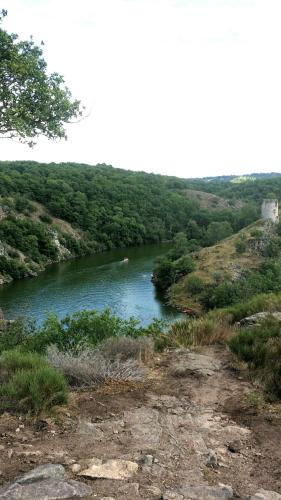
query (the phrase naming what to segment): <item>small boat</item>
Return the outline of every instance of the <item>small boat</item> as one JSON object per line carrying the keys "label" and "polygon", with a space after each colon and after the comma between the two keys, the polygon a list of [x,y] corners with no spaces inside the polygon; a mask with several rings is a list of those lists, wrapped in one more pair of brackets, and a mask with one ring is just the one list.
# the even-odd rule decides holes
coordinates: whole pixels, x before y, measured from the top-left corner
{"label": "small boat", "polygon": [[129,258],[128,257],[124,257],[123,260],[123,262],[128,262],[129,260]]}

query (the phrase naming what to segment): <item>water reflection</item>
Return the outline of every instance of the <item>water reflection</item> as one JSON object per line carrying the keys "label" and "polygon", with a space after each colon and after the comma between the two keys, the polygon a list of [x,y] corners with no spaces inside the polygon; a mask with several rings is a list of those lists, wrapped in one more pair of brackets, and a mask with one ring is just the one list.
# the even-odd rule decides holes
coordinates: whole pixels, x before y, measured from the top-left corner
{"label": "water reflection", "polygon": [[56,312],[60,318],[71,312],[83,309],[94,309],[101,310],[108,307],[123,318],[134,316],[144,325],[149,323],[154,317],[170,321],[178,317],[178,313],[165,305],[163,297],[157,293],[151,281],[151,274],[155,257],[168,249],[167,245],[151,245],[143,247],[126,249],[126,256],[129,262],[123,262],[124,250],[120,249],[110,251],[102,254],[66,262],[51,266],[37,278],[30,278],[0,287],[0,305],[8,319],[23,315],[30,316],[41,322],[47,312]]}

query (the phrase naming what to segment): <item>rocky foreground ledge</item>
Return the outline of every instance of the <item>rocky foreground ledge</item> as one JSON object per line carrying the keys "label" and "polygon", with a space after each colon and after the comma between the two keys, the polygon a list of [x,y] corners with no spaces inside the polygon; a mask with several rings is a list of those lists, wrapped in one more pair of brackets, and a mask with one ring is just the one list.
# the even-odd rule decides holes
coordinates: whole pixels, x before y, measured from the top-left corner
{"label": "rocky foreground ledge", "polygon": [[256,500],[281,500],[280,453],[280,437],[281,423],[278,411],[264,409],[258,410],[245,403],[253,387],[236,373],[228,353],[222,349],[204,348],[200,352],[174,351],[165,354],[158,359],[156,367],[151,370],[148,381],[144,384],[107,385],[101,388],[74,393],[68,413],[58,422],[47,419],[35,424],[6,414],[0,416],[0,472],[0,499],[11,500],[52,500],[80,498],[102,500],[226,500],[231,499]]}

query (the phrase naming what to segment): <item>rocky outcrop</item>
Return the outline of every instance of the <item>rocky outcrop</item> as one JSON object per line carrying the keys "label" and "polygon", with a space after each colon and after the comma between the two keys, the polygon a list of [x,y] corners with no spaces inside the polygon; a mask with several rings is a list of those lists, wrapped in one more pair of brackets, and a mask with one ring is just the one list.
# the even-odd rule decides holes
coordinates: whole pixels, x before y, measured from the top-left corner
{"label": "rocky outcrop", "polygon": [[237,323],[238,326],[255,326],[260,324],[266,319],[272,317],[277,320],[281,322],[281,312],[260,312],[244,318]]}
{"label": "rocky outcrop", "polygon": [[57,231],[53,229],[49,229],[50,233],[52,236],[53,242],[56,247],[58,251],[58,259],[59,261],[64,260],[71,257],[71,252],[60,242],[59,235]]}
{"label": "rocky outcrop", "polygon": [[62,465],[50,464],[42,465],[29,472],[8,486],[0,489],[0,499],[11,500],[28,500],[32,499],[41,500],[57,500],[71,498],[86,498],[92,493],[92,489],[88,486],[77,481],[67,479],[66,473],[64,468]]}

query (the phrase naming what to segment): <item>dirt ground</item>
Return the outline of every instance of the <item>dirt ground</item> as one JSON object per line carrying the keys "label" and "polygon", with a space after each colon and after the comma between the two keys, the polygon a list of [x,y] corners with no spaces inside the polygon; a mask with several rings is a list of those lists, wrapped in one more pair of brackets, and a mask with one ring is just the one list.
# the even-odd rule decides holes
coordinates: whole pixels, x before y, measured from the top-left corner
{"label": "dirt ground", "polygon": [[[55,417],[33,421],[5,413],[0,418],[0,484],[3,485],[40,464],[55,463],[64,465],[72,478],[86,483],[93,488],[93,494],[88,498],[143,499],[160,499],[169,491],[172,496],[181,486],[216,485],[221,483],[232,486],[235,498],[246,499],[248,495],[253,495],[261,488],[281,492],[280,465],[281,410],[278,406],[266,405],[258,409],[249,403],[249,395],[255,388],[233,368],[231,355],[223,348],[203,348],[193,353],[186,351],[170,351],[158,357],[145,382],[141,384],[111,382],[97,388],[72,393],[69,407]],[[132,478],[126,480],[84,479],[73,472],[73,464],[80,464],[82,468],[93,457],[104,459],[123,459],[138,462],[138,470]]]}

